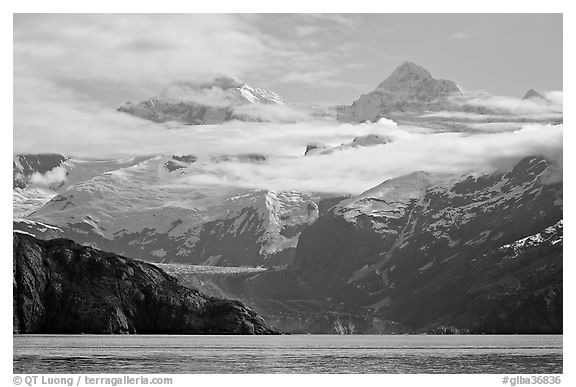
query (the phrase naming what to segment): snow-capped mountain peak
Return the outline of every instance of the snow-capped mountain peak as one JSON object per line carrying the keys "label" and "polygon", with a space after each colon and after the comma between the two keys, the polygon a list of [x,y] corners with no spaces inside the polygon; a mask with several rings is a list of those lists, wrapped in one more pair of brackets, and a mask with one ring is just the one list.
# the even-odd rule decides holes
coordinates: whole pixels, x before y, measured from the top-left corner
{"label": "snow-capped mountain peak", "polygon": [[190,82],[186,81],[176,82],[165,87],[157,99],[171,99],[176,101],[193,102],[210,106],[215,106],[239,104],[249,103],[282,104],[286,102],[283,98],[273,91],[253,87],[235,78],[227,77],[219,77],[207,82]]}
{"label": "snow-capped mountain peak", "polygon": [[156,122],[176,121],[191,124],[217,124],[233,119],[245,120],[247,116],[237,113],[235,109],[243,105],[256,104],[282,104],[287,103],[282,97],[273,91],[250,86],[237,79],[229,77],[218,77],[206,82],[185,81],[175,82],[165,87],[159,95],[136,104],[129,102],[119,107],[118,111]]}
{"label": "snow-capped mountain peak", "polygon": [[450,175],[436,174],[421,171],[387,180],[380,184],[357,196],[339,203],[334,209],[334,212],[340,214],[349,222],[355,223],[358,217],[366,215],[373,218],[383,218],[381,219],[399,218],[405,215],[406,210],[413,201],[417,201],[423,198],[426,192],[427,188],[433,184],[438,184],[449,179]]}

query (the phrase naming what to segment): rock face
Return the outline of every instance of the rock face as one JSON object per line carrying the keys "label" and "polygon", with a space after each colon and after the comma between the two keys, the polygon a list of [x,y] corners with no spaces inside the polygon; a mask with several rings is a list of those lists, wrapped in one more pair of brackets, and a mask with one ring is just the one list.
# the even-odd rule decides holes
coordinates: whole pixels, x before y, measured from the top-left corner
{"label": "rock face", "polygon": [[193,155],[182,155],[184,156],[173,155],[169,160],[165,162],[164,167],[168,172],[173,172],[177,170],[183,170],[190,166],[190,165],[194,163],[199,159]]}
{"label": "rock face", "polygon": [[421,112],[427,110],[434,104],[450,96],[463,93],[454,81],[434,79],[428,71],[420,66],[410,62],[405,62],[400,66],[374,90],[367,94],[363,95],[350,106],[341,106],[336,108],[338,120],[345,121],[359,122],[370,121],[374,122],[390,113],[397,112]]}
{"label": "rock face", "polygon": [[[415,331],[435,331],[446,326],[459,330],[481,333],[562,333],[562,184],[554,176],[559,172],[543,157],[528,157],[508,171],[459,178],[425,173],[416,173],[387,181],[363,194],[338,203],[302,232],[298,242],[293,267],[282,272],[264,272],[256,275],[246,287],[254,294],[266,290],[271,298],[326,300],[343,307],[377,312],[380,318],[397,322]],[[291,278],[283,286],[282,277]]]}
{"label": "rock face", "polygon": [[13,165],[13,188],[18,188],[22,189],[27,186],[32,175],[37,174],[43,174],[63,165],[69,157],[59,154],[21,154],[14,156]]}
{"label": "rock face", "polygon": [[137,104],[129,102],[118,108],[118,111],[127,113],[150,121],[159,122],[175,121],[190,124],[216,124],[235,119],[252,121],[254,119],[236,111],[235,107],[248,104],[284,104],[285,102],[279,95],[271,91],[252,87],[232,78],[222,77],[206,83],[196,82],[179,82],[166,87],[160,95]]}
{"label": "rock face", "polygon": [[305,155],[307,155],[315,153],[321,151],[323,151],[330,148],[320,144],[308,144],[306,147],[304,154]]}
{"label": "rock face", "polygon": [[542,101],[547,99],[535,90],[533,89],[529,89],[525,94],[522,99],[525,100],[533,100]]}
{"label": "rock face", "polygon": [[42,241],[24,234],[14,233],[13,248],[13,333],[43,333],[66,334],[91,333],[95,334],[114,333],[167,334],[270,334],[274,333],[258,315],[237,301],[215,299],[178,284],[177,280],[153,265],[79,245],[72,241],[64,239]]}

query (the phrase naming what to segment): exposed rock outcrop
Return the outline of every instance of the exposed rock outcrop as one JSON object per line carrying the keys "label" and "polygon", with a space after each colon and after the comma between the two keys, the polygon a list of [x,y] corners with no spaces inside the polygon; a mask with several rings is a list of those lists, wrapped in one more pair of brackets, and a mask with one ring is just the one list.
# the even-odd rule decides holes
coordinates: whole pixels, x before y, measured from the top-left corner
{"label": "exposed rock outcrop", "polygon": [[105,334],[129,333],[150,334],[274,334],[261,317],[238,301],[224,300],[206,296],[197,291],[178,284],[177,280],[153,265],[80,245],[70,240],[62,239],[43,241],[21,233],[14,233],[13,250],[13,333],[34,333],[77,334],[82,333]]}

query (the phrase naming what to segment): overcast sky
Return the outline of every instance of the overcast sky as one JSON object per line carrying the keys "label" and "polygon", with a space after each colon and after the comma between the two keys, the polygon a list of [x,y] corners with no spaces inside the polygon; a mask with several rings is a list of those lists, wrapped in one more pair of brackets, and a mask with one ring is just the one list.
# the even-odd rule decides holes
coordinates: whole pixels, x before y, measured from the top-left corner
{"label": "overcast sky", "polygon": [[529,87],[544,91],[562,90],[562,16],[558,14],[424,14],[327,14],[273,15],[253,14],[231,15],[54,15],[15,15],[14,20],[14,59],[15,95],[32,82],[42,82],[109,106],[116,106],[128,100],[139,101],[159,92],[165,84],[175,80],[204,78],[219,75],[235,76],[255,86],[273,89],[290,101],[326,104],[348,104],[380,83],[393,69],[406,60],[421,64],[436,77],[454,80],[466,90],[486,90],[494,94],[520,97]]}

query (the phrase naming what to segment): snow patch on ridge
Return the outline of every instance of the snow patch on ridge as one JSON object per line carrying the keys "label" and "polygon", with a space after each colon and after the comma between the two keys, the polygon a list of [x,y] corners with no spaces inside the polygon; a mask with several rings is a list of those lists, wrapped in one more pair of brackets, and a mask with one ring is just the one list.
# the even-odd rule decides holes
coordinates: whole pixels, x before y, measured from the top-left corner
{"label": "snow patch on ridge", "polygon": [[541,232],[522,238],[512,243],[501,246],[498,250],[505,251],[510,251],[509,259],[515,258],[526,248],[537,246],[545,242],[550,242],[550,244],[555,245],[563,242],[563,220],[560,220],[556,223],[546,228]]}
{"label": "snow patch on ridge", "polygon": [[414,201],[421,200],[424,196],[428,187],[447,178],[443,175],[437,175],[425,172],[416,172],[411,174],[388,180],[356,197],[344,201],[334,208],[334,212],[343,216],[347,222],[356,223],[359,216],[366,215],[371,218],[384,220],[385,219],[398,219],[404,216],[408,208]]}

